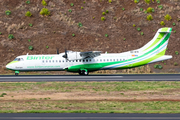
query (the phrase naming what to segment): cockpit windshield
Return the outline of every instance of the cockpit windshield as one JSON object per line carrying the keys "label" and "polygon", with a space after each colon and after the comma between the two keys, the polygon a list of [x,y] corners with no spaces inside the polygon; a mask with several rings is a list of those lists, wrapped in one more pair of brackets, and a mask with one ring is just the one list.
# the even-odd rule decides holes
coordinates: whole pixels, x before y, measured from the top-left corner
{"label": "cockpit windshield", "polygon": [[16,58],[12,61],[24,61],[23,58]]}

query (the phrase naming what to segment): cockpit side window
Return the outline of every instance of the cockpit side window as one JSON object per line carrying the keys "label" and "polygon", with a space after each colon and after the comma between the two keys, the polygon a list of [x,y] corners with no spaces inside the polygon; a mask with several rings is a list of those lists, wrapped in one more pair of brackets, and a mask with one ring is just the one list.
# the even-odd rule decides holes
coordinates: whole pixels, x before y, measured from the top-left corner
{"label": "cockpit side window", "polygon": [[18,58],[16,58],[12,61],[18,61]]}
{"label": "cockpit side window", "polygon": [[12,61],[24,61],[24,59],[22,58],[16,58]]}

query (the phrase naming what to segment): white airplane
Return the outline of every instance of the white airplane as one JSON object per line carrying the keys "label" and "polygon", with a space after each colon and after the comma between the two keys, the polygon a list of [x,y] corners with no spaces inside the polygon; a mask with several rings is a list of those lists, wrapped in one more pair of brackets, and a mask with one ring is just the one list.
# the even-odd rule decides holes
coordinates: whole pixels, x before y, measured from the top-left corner
{"label": "white airplane", "polygon": [[61,71],[76,72],[80,74],[78,75],[88,75],[89,72],[100,70],[111,70],[124,69],[136,67],[160,61],[171,59],[173,57],[170,55],[165,55],[165,53],[168,43],[172,30],[172,28],[162,28],[157,31],[157,32],[154,38],[144,46],[142,48],[121,53],[107,53],[103,54],[99,51],[80,52],[66,51],[63,53],[44,55],[23,55],[16,57],[13,61],[6,65],[6,68],[15,71],[15,75],[19,75],[19,71]]}

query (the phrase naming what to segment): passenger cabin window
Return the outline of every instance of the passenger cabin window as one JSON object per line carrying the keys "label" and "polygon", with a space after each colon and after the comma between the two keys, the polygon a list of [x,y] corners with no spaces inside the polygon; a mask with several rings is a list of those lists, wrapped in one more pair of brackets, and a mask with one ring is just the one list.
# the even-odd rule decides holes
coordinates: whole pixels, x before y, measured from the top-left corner
{"label": "passenger cabin window", "polygon": [[85,61],[88,62],[88,59]]}
{"label": "passenger cabin window", "polygon": [[61,62],[61,60],[58,61]]}

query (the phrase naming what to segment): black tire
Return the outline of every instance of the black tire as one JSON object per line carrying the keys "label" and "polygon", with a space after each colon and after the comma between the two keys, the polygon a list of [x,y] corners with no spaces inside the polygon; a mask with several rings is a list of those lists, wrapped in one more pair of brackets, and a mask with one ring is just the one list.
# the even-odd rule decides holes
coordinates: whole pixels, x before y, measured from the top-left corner
{"label": "black tire", "polygon": [[88,75],[90,73],[88,71],[84,71],[84,75]]}
{"label": "black tire", "polygon": [[80,69],[79,71],[79,75],[83,75],[82,71]]}
{"label": "black tire", "polygon": [[79,75],[88,75],[89,74],[88,70],[87,72],[84,70],[80,71],[82,70],[79,70]]}
{"label": "black tire", "polygon": [[18,76],[18,73],[15,73],[15,76]]}

